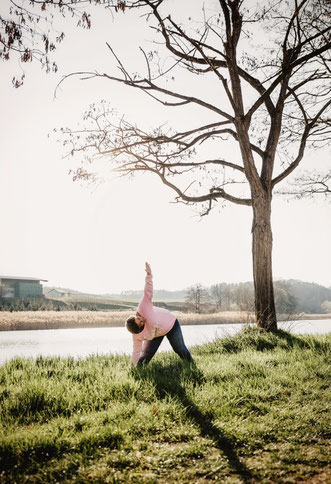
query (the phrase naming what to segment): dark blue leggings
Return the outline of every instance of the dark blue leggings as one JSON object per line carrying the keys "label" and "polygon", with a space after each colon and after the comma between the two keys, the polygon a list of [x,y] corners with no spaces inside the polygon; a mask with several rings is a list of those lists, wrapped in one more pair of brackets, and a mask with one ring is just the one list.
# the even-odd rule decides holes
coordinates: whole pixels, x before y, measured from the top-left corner
{"label": "dark blue leggings", "polygon": [[[189,351],[185,345],[180,325],[178,320],[176,319],[174,325],[170,331],[165,335],[168,339],[174,351],[179,355],[181,359],[193,362],[193,359]],[[164,337],[165,336],[161,336],[153,339],[149,341],[144,342],[143,352],[138,362],[138,365],[147,364],[153,357],[157,351]]]}

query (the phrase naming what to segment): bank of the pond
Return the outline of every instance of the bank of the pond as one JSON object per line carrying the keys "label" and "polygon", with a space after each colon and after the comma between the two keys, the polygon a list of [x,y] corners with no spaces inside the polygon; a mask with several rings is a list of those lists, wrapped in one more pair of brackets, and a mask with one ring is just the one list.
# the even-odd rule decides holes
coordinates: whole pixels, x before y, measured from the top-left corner
{"label": "bank of the pond", "polygon": [[148,368],[131,370],[128,356],[93,356],[82,360],[41,357],[36,360],[16,358],[0,367],[0,483],[26,482],[179,483],[204,483],[213,480],[231,483],[261,482],[268,483],[326,482],[330,481],[329,408],[330,403],[328,386],[331,335],[294,335],[280,330],[276,335],[247,330],[233,337],[224,338],[192,349],[196,365],[183,364],[174,353],[157,354]]}
{"label": "bank of the pond", "polygon": [[[132,354],[132,335],[123,327],[54,329],[7,331],[0,332],[0,365],[7,361],[16,357],[29,357],[36,358],[40,356],[54,356],[82,358],[95,354],[101,355],[116,354]],[[247,324],[217,324],[183,325],[182,330],[185,342],[188,347],[199,345],[221,338],[232,336],[239,332],[242,328],[247,327]],[[331,332],[331,319],[327,320],[303,320],[283,322],[278,323],[279,328],[295,334],[323,334]],[[165,337],[158,351],[167,351],[172,349],[168,341]]]}

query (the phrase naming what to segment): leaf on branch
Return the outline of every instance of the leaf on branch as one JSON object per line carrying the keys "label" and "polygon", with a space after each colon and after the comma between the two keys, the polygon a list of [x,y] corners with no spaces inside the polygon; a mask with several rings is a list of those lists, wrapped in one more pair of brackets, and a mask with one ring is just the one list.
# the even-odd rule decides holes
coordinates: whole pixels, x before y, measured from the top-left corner
{"label": "leaf on branch", "polygon": [[117,9],[115,6],[115,9],[116,11],[121,10],[123,12],[125,11],[126,7],[126,2],[124,1],[118,1],[117,5]]}
{"label": "leaf on branch", "polygon": [[82,26],[84,28],[90,29],[91,27],[91,15],[86,12],[85,11],[82,15],[82,17],[81,21],[78,22],[78,25]]}
{"label": "leaf on branch", "polygon": [[24,73],[21,77],[21,79],[16,79],[16,77],[13,77],[12,82],[14,88],[18,88],[22,86],[24,81],[25,76]]}
{"label": "leaf on branch", "polygon": [[32,54],[30,50],[28,49],[27,48],[21,57],[21,61],[24,62],[28,62],[32,60]]}
{"label": "leaf on branch", "polygon": [[63,32],[59,35],[61,36],[56,37],[56,40],[59,44],[62,40],[63,42],[63,40],[65,36],[64,32]]}

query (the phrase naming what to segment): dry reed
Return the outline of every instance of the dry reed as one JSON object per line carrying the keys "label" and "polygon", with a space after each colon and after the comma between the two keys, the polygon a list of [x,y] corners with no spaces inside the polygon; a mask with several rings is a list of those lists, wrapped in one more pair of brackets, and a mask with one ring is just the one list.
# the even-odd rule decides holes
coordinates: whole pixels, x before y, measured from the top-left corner
{"label": "dry reed", "polygon": [[[104,327],[120,327],[124,326],[126,319],[135,313],[131,311],[22,311],[16,312],[2,311],[0,314],[0,331],[17,330],[83,328]],[[174,312],[182,325],[215,324],[251,323],[254,319],[253,314],[243,311],[224,311],[222,312],[205,314]],[[302,313],[289,318],[292,320],[315,319],[331,319],[331,314],[306,314]],[[279,317],[279,321],[289,319],[285,317]]]}
{"label": "dry reed", "polygon": [[[30,311],[8,312],[4,311],[0,313],[0,331],[13,330],[54,329],[97,327],[119,327],[124,326],[126,319],[134,313],[131,311]],[[242,322],[247,320],[247,313],[233,312],[228,311],[219,313],[207,314],[185,313],[175,312],[182,325],[195,324],[213,324],[236,323]]]}

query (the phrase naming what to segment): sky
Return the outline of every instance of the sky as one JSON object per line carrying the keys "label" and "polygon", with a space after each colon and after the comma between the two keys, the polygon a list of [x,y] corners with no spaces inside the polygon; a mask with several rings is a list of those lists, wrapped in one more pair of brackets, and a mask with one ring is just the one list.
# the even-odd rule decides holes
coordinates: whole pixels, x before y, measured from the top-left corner
{"label": "sky", "polygon": [[[145,175],[131,180],[117,178],[109,171],[102,182],[92,185],[72,181],[69,171],[75,164],[75,160],[64,157],[65,151],[52,129],[67,126],[75,127],[91,103],[106,99],[118,112],[151,125],[159,116],[159,108],[142,94],[138,95],[105,80],[81,80],[72,77],[63,83],[54,96],[55,89],[63,75],[76,71],[97,69],[116,73],[116,67],[105,44],[108,40],[122,55],[133,71],[141,65],[137,38],[142,38],[144,26],[141,22],[128,27],[124,16],[109,20],[102,14],[98,19],[98,28],[88,32],[69,27],[67,39],[56,51],[59,73],[45,75],[36,62],[26,66],[26,81],[20,89],[14,89],[11,84],[12,76],[21,72],[18,62],[1,63],[0,90],[0,205],[1,223],[0,250],[0,274],[9,276],[36,277],[47,280],[46,285],[69,288],[98,294],[115,293],[143,288],[145,260],[151,263],[156,289],[179,290],[198,283],[208,286],[221,282],[242,282],[252,280],[251,239],[252,214],[249,207],[228,205],[201,219],[194,208],[173,203],[174,193],[151,176]],[[273,268],[275,279],[296,279],[331,286],[331,231],[330,204],[325,199],[293,201],[274,198],[272,217],[274,243]],[[180,113],[162,114],[169,122],[180,125],[190,113],[182,109]],[[328,152],[309,153],[309,160],[322,167],[328,161]],[[128,37],[123,45],[122,33],[125,26]]]}

